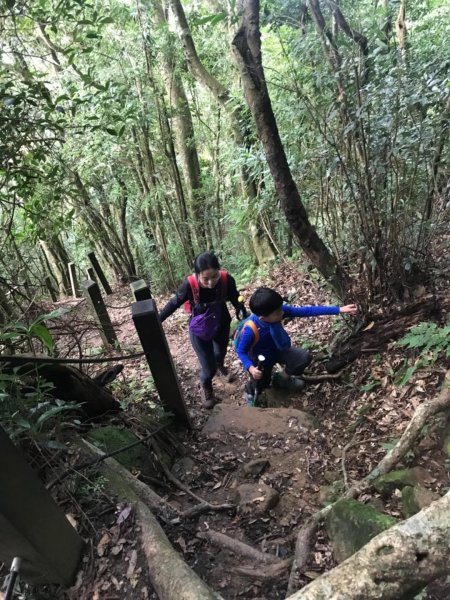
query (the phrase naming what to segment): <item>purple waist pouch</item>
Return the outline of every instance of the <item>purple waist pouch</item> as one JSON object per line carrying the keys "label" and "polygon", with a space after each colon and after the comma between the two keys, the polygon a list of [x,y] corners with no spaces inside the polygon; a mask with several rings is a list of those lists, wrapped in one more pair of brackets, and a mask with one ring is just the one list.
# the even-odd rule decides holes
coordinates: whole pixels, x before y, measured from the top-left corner
{"label": "purple waist pouch", "polygon": [[211,341],[217,334],[221,325],[222,307],[221,302],[207,308],[206,311],[191,318],[189,324],[189,328],[192,333],[204,341]]}

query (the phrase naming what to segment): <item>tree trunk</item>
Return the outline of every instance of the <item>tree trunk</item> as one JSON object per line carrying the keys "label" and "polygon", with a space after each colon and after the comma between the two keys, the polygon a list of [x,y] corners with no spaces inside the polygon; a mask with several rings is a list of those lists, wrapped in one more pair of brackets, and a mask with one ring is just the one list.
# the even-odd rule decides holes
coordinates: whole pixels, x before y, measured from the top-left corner
{"label": "tree trunk", "polygon": [[50,266],[52,274],[55,278],[57,282],[59,293],[63,295],[67,293],[70,288],[70,284],[68,279],[67,264],[69,261],[65,248],[59,238],[54,238],[51,240],[40,240],[40,244],[46,260]]}
{"label": "tree trunk", "polygon": [[[155,103],[158,115],[158,122],[164,147],[164,153],[168,161],[172,180],[177,200],[179,214],[179,218],[181,225],[180,229],[183,234],[183,246],[188,264],[192,264],[195,256],[194,251],[191,232],[189,225],[187,206],[180,171],[178,164],[173,137],[166,108],[164,99],[154,77],[153,68],[153,59],[149,37],[145,32],[141,11],[138,7],[138,15],[139,23],[142,33],[142,39],[146,68],[147,76],[150,86],[153,91]],[[148,149],[148,142],[145,143]]]}
{"label": "tree trunk", "polygon": [[75,184],[79,193],[79,198],[80,202],[77,207],[81,217],[92,234],[92,239],[97,247],[99,255],[105,260],[117,280],[122,275],[128,271],[128,265],[121,246],[121,242],[117,232],[118,224],[113,222],[108,222],[112,219],[105,218],[93,204],[89,193],[78,172],[74,171],[73,176]]}
{"label": "tree trunk", "polygon": [[[249,140],[250,124],[244,113],[243,107],[231,101],[231,92],[207,70],[199,59],[186,17],[180,0],[169,0],[170,6],[175,17],[180,33],[181,40],[183,44],[186,59],[189,69],[194,77],[214,98],[226,111],[230,119],[234,140],[239,147],[250,148],[253,143]],[[275,258],[274,250],[260,223],[255,221],[251,227],[253,231],[251,238],[256,258],[261,265],[268,260]],[[257,196],[257,184],[244,165],[240,171],[242,193],[253,204]]]}
{"label": "tree trunk", "polygon": [[[181,78],[178,72],[175,54],[172,49],[173,40],[169,38],[168,43],[170,55],[166,56],[165,52],[161,52],[161,63],[166,92],[171,104],[176,146],[181,157],[183,172],[188,198],[188,207],[192,224],[192,236],[196,243],[196,249],[199,253],[206,248],[205,217],[206,198],[203,191],[201,173],[191,113],[188,101]],[[166,36],[170,36],[164,11],[159,0],[153,0],[155,19],[158,25],[164,29]]]}
{"label": "tree trunk", "polygon": [[407,39],[406,16],[406,0],[401,0],[400,4],[399,11],[396,22],[396,29],[397,41],[400,51],[401,60],[404,65],[406,64],[407,56]]}
{"label": "tree trunk", "polygon": [[446,495],[409,519],[398,524],[375,537],[364,547],[341,564],[289,597],[289,600],[405,600],[413,597],[431,581],[450,572],[450,491]]}
{"label": "tree trunk", "polygon": [[349,279],[318,235],[309,220],[297,187],[293,179],[279,134],[269,96],[262,65],[259,23],[259,0],[248,0],[245,5],[245,9],[242,24],[233,41],[233,45],[240,64],[245,94],[250,109],[255,119],[259,137],[262,143],[282,208],[299,244],[313,263],[340,297],[344,297],[349,283]]}

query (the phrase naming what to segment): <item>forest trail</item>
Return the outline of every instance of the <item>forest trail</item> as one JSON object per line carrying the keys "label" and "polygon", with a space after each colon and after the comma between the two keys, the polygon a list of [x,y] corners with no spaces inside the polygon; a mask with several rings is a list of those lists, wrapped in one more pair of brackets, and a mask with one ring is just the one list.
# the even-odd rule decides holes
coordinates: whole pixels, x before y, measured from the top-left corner
{"label": "forest trail", "polygon": [[[212,504],[235,503],[239,505],[237,511],[208,513],[175,526],[164,528],[173,545],[200,576],[227,599],[242,598],[284,599],[289,569],[278,579],[264,581],[247,574],[261,566],[209,543],[203,536],[209,530],[218,531],[283,559],[292,556],[298,529],[309,516],[321,508],[332,486],[343,479],[342,449],[354,439],[361,441],[346,453],[345,470],[350,482],[358,480],[367,475],[384,455],[386,448],[380,438],[389,441],[400,436],[419,402],[434,395],[439,379],[439,373],[430,372],[401,391],[386,374],[390,365],[400,364],[402,357],[398,349],[392,348],[384,355],[363,357],[347,368],[341,379],[308,385],[302,393],[288,394],[270,390],[267,395],[268,409],[245,407],[243,396],[245,377],[231,343],[226,362],[234,377],[232,383],[217,375],[213,384],[219,402],[211,412],[203,408],[200,400],[197,361],[189,340],[186,315],[180,310],[163,324],[193,425],[192,433],[178,435],[178,442],[184,447],[184,456],[176,460],[171,472],[194,493]],[[330,318],[295,320],[286,326],[294,341],[311,341],[316,360],[310,367],[313,372],[324,371],[320,360],[337,324]],[[109,311],[125,354],[139,349],[128,303],[129,291],[122,288],[108,298]],[[426,467],[434,486],[439,491],[449,482],[443,454],[429,439],[414,458],[414,463]],[[293,295],[295,303],[330,303],[320,288],[306,278],[298,283],[298,273],[294,270],[282,283],[283,293]],[[334,565],[332,550],[324,532],[320,531],[301,582],[305,584]],[[144,358],[126,362],[122,376],[125,382],[134,379],[133,389],[145,388],[149,373]],[[162,484],[164,498],[177,509],[185,510],[197,503],[187,493],[170,484]],[[400,498],[394,495],[382,505],[385,512],[399,518],[401,514]],[[137,418],[148,411],[144,402],[136,409],[129,407]],[[120,563],[110,556],[111,565],[119,581]],[[153,597],[147,581],[144,594],[123,597]],[[271,284],[277,283],[277,272],[273,272]],[[376,494],[372,500],[380,506],[381,500]],[[167,298],[157,298],[160,308]],[[94,345],[99,341],[91,337],[89,342]],[[375,380],[380,383],[372,388],[370,383]],[[92,590],[86,581],[82,588]],[[440,593],[433,598],[445,598]]]}

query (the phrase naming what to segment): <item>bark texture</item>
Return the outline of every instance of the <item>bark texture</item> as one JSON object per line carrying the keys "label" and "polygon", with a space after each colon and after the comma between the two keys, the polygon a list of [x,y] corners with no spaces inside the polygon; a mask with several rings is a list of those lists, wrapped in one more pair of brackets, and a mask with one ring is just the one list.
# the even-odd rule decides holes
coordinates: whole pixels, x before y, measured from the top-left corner
{"label": "bark texture", "polygon": [[[224,109],[229,117],[234,139],[237,146],[249,149],[253,143],[250,137],[251,127],[242,105],[233,100],[230,90],[225,86],[209,71],[205,68],[198,55],[192,35],[180,0],[169,0],[169,4],[176,20],[184,50],[185,58],[191,73],[198,83],[211,94],[214,98]],[[259,264],[264,264],[275,257],[274,250],[271,242],[258,221],[250,223],[250,231],[254,251]],[[241,170],[241,184],[242,192],[252,204],[256,199],[258,194],[257,190],[258,186],[253,176],[249,173],[248,168],[244,166]]]}
{"label": "bark texture", "polygon": [[278,130],[269,95],[262,65],[259,23],[259,0],[247,0],[241,25],[233,41],[237,61],[240,66],[245,95],[251,112],[255,120],[258,134],[262,144],[282,208],[298,242],[308,257],[340,297],[344,296],[349,279],[342,270],[334,257],[320,238],[309,220],[297,187],[292,175]]}
{"label": "bark texture", "polygon": [[422,589],[431,581],[450,571],[450,492],[443,497],[409,519],[378,535],[359,551],[337,567],[289,597],[290,600],[405,600]]}
{"label": "bark texture", "polygon": [[[161,499],[142,483],[137,480],[113,459],[109,458],[102,463],[101,469],[107,479],[110,489],[123,500],[134,504],[141,529],[141,535],[142,547],[147,559],[150,580],[160,600],[221,600],[221,596],[209,588],[201,579],[185,562],[172,546],[154,515],[144,501],[152,507],[157,509],[164,508],[160,503]],[[98,454],[90,444],[83,442],[93,455]]]}

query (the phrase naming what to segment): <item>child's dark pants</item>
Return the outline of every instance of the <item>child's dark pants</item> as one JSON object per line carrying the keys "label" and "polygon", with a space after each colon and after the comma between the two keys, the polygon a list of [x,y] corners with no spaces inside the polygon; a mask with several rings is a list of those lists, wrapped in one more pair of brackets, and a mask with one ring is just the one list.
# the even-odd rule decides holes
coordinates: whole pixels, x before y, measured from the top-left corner
{"label": "child's dark pants", "polygon": [[[290,347],[286,349],[279,351],[275,362],[279,363],[283,365],[287,374],[291,376],[301,376],[306,368],[311,362],[312,358],[311,354],[308,350],[301,348]],[[246,385],[246,391],[254,396],[257,387],[259,393],[270,385],[274,363],[271,364],[264,364],[263,371],[263,378],[257,381],[250,376],[250,380]],[[257,365],[257,359],[253,364]]]}

